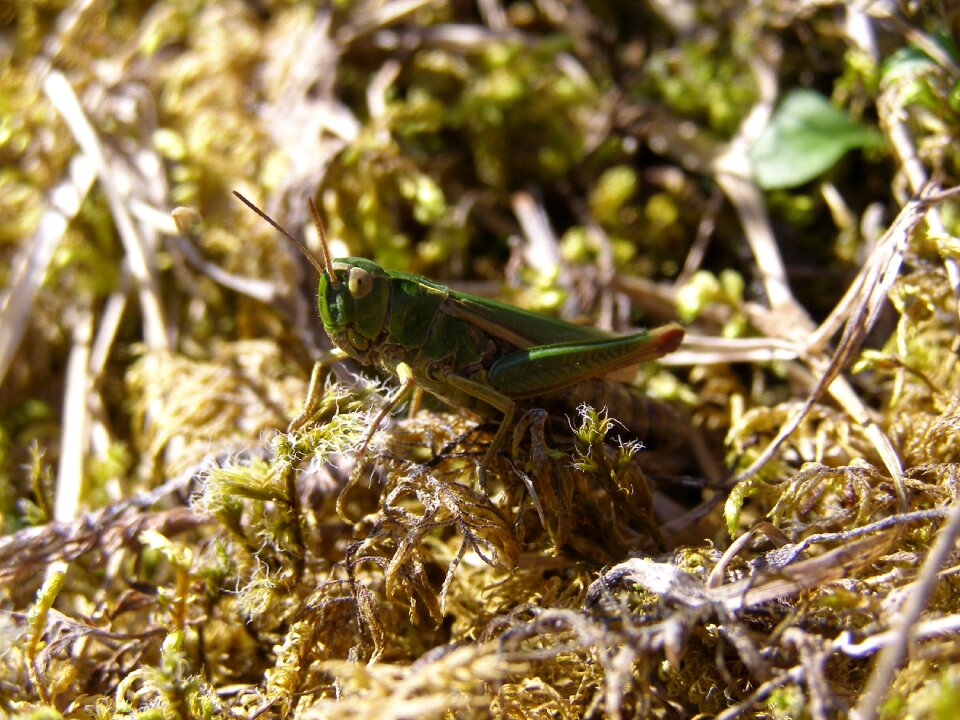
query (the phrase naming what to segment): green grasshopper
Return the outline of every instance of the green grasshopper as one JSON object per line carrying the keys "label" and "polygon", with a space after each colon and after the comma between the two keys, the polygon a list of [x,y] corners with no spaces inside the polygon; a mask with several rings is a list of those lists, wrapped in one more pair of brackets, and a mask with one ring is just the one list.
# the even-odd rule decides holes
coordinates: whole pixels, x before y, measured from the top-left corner
{"label": "green grasshopper", "polygon": [[[683,328],[673,323],[633,335],[619,336],[591,327],[580,326],[484,298],[452,290],[441,284],[413,274],[385,270],[368,259],[349,257],[331,261],[321,221],[311,198],[310,206],[321,242],[324,264],[320,264],[304,245],[236,191],[237,197],[299,248],[319,272],[318,309],[325,331],[342,355],[349,356],[363,364],[379,366],[400,380],[400,385],[380,410],[362,442],[361,453],[380,423],[408,393],[418,386],[451,405],[490,419],[501,418],[500,425],[479,467],[480,480],[504,443],[518,411],[536,399],[535,407],[575,409],[581,402],[618,407],[614,415],[643,439],[645,433],[667,437],[675,433],[676,419],[672,410],[619,382],[603,379],[676,350],[685,334]],[[312,383],[306,410],[291,426],[295,428],[309,417],[319,383]]]}

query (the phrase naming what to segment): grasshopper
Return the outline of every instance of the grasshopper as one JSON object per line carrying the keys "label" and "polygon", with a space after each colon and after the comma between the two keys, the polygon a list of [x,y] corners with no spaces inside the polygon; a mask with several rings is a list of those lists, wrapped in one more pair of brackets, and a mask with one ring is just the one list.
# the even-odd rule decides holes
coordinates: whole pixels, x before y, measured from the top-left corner
{"label": "grasshopper", "polygon": [[[532,406],[574,409],[582,402],[619,408],[615,414],[642,439],[647,434],[666,438],[675,433],[676,419],[672,408],[645,397],[632,387],[606,378],[676,350],[685,333],[676,323],[625,336],[577,325],[481,297],[456,291],[423,277],[384,269],[368,259],[351,257],[331,260],[319,215],[311,198],[309,203],[320,238],[323,255],[323,265],[299,241],[239,193],[234,193],[240,200],[298,247],[319,272],[318,309],[325,330],[341,356],[350,356],[362,364],[379,366],[400,380],[400,385],[379,411],[361,444],[362,452],[380,423],[409,392],[419,387],[451,405],[490,419],[500,418],[500,424],[477,472],[482,484],[490,464],[503,445],[520,408]],[[313,383],[304,413],[290,425],[295,428],[309,417],[319,383]]]}

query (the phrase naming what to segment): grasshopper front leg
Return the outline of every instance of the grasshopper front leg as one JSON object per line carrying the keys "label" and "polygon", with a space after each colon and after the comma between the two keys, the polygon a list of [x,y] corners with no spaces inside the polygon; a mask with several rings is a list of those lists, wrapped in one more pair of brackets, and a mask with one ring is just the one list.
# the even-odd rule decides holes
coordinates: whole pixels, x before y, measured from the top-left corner
{"label": "grasshopper front leg", "polygon": [[363,456],[369,443],[380,424],[402,399],[407,394],[416,387],[416,380],[412,369],[406,362],[399,362],[396,367],[396,372],[401,384],[387,400],[380,409],[365,434],[359,446],[358,455]]}
{"label": "grasshopper front leg", "polygon": [[345,359],[348,355],[336,347],[315,360],[308,385],[308,390],[303,409],[288,425],[287,432],[292,433],[302,428],[316,412],[322,398],[323,388],[320,379],[322,370],[332,363]]}

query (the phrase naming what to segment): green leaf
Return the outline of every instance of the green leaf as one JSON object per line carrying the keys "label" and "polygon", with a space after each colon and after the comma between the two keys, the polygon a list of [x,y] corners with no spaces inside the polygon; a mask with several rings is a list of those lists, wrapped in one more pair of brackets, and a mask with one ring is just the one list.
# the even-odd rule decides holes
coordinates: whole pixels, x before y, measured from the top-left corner
{"label": "green leaf", "polygon": [[763,189],[782,189],[798,186],[818,176],[830,168],[849,150],[862,147],[877,148],[883,146],[883,136],[876,129],[851,121],[842,110],[832,105],[828,99],[813,90],[797,89],[788,94],[774,113],[771,121],[749,152],[756,182]]}

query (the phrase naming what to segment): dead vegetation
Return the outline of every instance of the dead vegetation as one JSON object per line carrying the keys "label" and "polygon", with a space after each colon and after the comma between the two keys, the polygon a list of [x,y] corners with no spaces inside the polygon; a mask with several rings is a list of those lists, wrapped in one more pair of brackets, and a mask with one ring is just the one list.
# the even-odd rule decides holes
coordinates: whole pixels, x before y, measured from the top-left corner
{"label": "dead vegetation", "polygon": [[[957,557],[960,406],[957,156],[960,16],[950,3],[528,2],[260,2],[93,3],[21,2],[0,11],[0,270],[4,283],[0,323],[0,709],[13,717],[404,718],[952,717],[960,695]],[[314,308],[314,277],[273,231],[232,199],[231,189],[254,198],[289,229],[312,244],[305,196],[317,198],[337,255],[354,255],[517,305],[617,330],[681,319],[688,327],[686,344],[660,364],[643,368],[638,383],[688,416],[683,449],[645,448],[599,406],[565,418],[529,413],[481,487],[475,471],[496,428],[438,402],[390,420],[363,457],[355,450],[392,381],[344,363],[323,373],[324,400],[301,429],[284,431],[303,406],[310,363],[328,347]],[[176,205],[197,208],[200,218],[169,215]]]}

